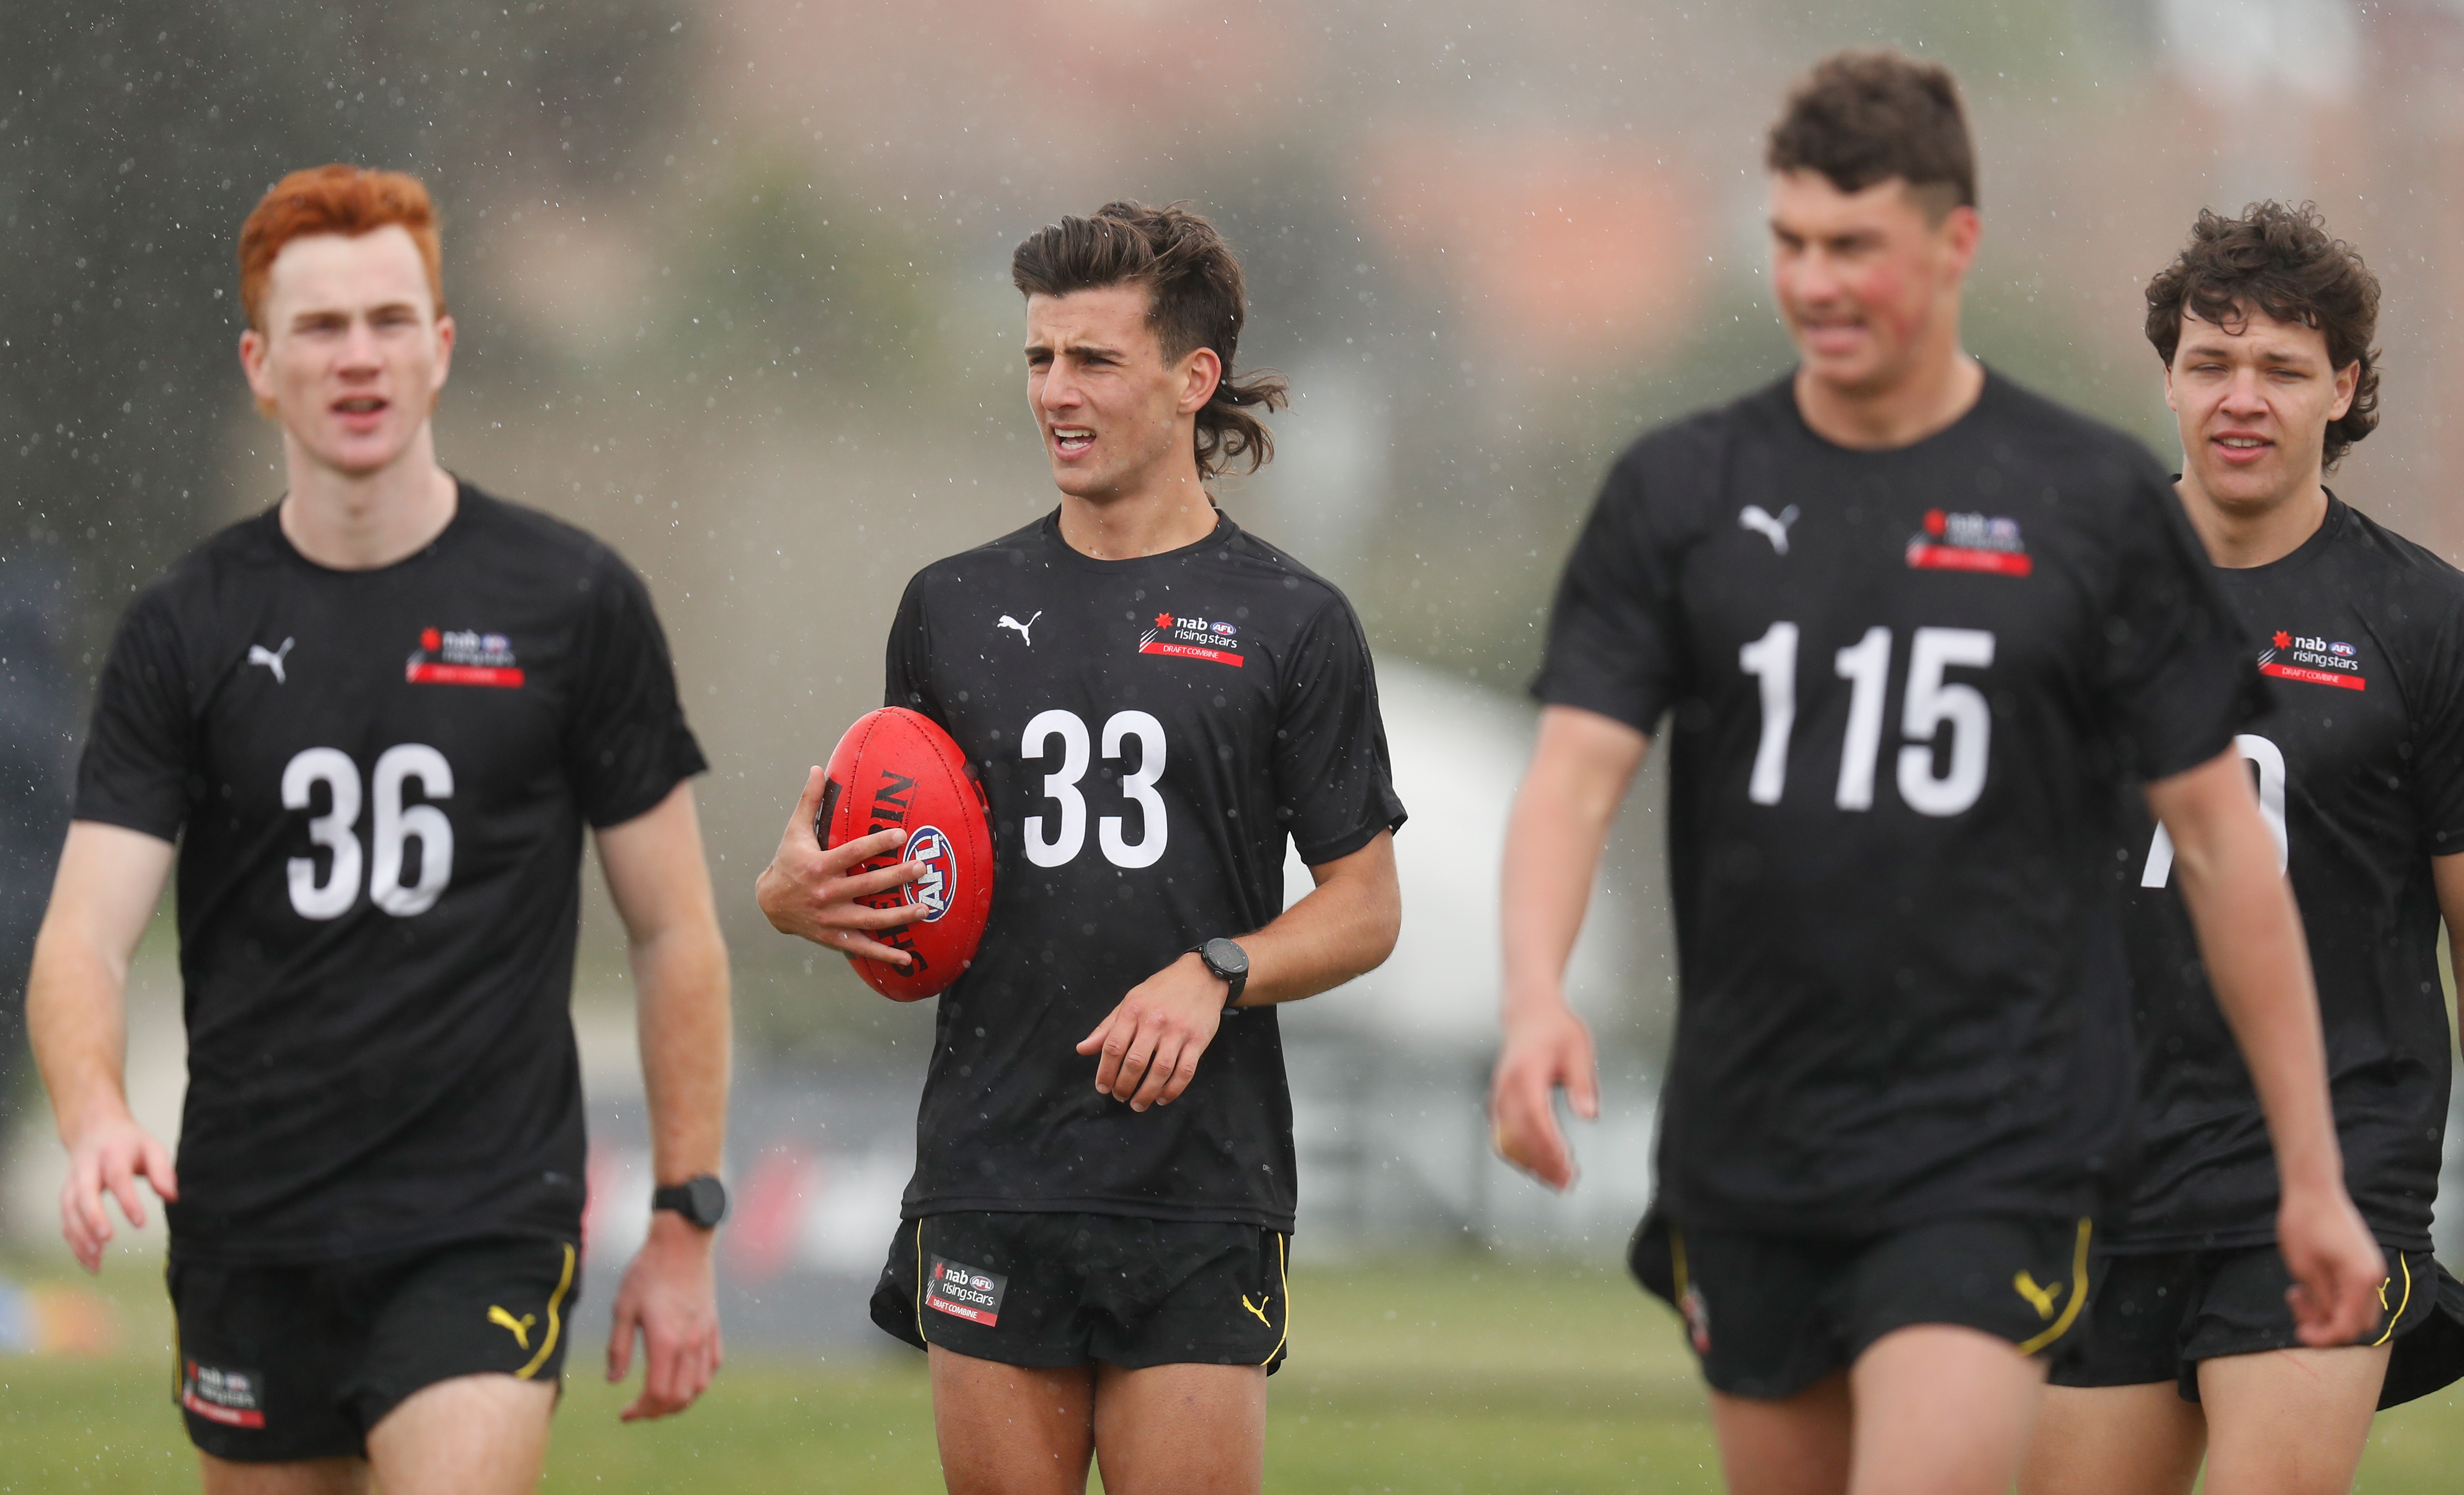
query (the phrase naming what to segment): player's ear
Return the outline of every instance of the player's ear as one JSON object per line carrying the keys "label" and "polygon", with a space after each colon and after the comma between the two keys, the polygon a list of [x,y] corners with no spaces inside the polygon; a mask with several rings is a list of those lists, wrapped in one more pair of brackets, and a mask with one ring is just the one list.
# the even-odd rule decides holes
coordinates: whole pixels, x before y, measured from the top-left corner
{"label": "player's ear", "polygon": [[260,413],[271,418],[275,413],[273,386],[267,368],[270,351],[269,340],[253,326],[243,329],[238,342],[238,354],[254,402]]}
{"label": "player's ear", "polygon": [[2341,419],[2349,412],[2357,391],[2361,362],[2357,359],[2335,371],[2335,401],[2328,413],[2328,420]]}
{"label": "player's ear", "polygon": [[448,378],[456,338],[456,324],[450,313],[437,316],[435,325],[436,354],[431,385],[431,410]]}
{"label": "player's ear", "polygon": [[1982,229],[1981,216],[1973,206],[1961,205],[1952,207],[1943,219],[1940,229],[1953,273],[1963,279],[1973,262],[1981,240]]}
{"label": "player's ear", "polygon": [[1213,348],[1201,346],[1184,357],[1181,363],[1181,392],[1177,411],[1182,414],[1194,414],[1211,399],[1222,376],[1221,359]]}

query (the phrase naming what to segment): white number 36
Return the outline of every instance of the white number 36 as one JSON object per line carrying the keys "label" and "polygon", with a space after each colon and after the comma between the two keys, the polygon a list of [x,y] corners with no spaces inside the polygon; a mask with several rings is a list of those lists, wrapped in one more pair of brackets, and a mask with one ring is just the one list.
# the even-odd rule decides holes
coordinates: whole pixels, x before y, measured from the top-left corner
{"label": "white number 36", "polygon": [[[367,883],[371,903],[397,918],[415,917],[430,908],[450,882],[453,851],[453,831],[442,809],[432,803],[404,804],[405,785],[415,778],[430,801],[452,796],[453,775],[444,754],[427,745],[406,744],[390,748],[378,758],[372,777],[374,808]],[[319,747],[301,750],[287,764],[281,778],[282,804],[289,811],[311,809],[313,786],[321,783],[328,787],[331,809],[308,821],[309,840],[332,853],[327,876],[319,881],[314,856],[289,859],[286,868],[291,904],[301,917],[321,922],[341,917],[356,904],[363,869],[363,849],[355,829],[362,806],[363,789],[356,763],[340,749]],[[417,881],[403,881],[407,842],[421,842]]]}

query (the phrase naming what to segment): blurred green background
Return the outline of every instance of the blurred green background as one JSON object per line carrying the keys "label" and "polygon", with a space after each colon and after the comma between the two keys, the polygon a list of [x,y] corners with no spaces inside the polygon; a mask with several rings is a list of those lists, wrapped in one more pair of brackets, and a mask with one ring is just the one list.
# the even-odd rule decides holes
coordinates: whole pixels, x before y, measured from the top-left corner
{"label": "blurred green background", "polygon": [[[1722,1487],[1702,1393],[1674,1316],[1599,1266],[1548,1258],[1510,1261],[1479,1254],[1295,1272],[1293,1354],[1270,1384],[1266,1489],[1297,1495],[1709,1495]],[[928,1495],[940,1489],[921,1356],[821,1366],[737,1356],[695,1409],[663,1423],[621,1427],[614,1418],[629,1395],[598,1376],[598,1345],[574,1343],[543,1490],[548,1495],[644,1495],[688,1487],[743,1495]],[[194,1461],[168,1402],[170,1352],[156,1276],[128,1265],[105,1278],[129,1321],[123,1350],[104,1360],[0,1360],[0,1495],[169,1495],[194,1489]],[[2356,1488],[2365,1495],[2447,1495],[2464,1455],[2464,1397],[2452,1391],[2380,1417]]]}

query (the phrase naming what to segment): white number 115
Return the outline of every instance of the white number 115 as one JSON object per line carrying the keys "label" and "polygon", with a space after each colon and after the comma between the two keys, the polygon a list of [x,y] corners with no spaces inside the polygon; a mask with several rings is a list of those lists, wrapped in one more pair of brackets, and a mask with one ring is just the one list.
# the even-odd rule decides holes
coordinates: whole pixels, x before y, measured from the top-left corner
{"label": "white number 115", "polygon": [[[1985,630],[1922,626],[1913,632],[1901,723],[1904,742],[1896,760],[1896,783],[1902,798],[1914,810],[1930,816],[1951,816],[1971,808],[1981,793],[1988,769],[1991,716],[1986,698],[1972,685],[1944,681],[1948,667],[1991,667],[1995,655],[1994,635]],[[1836,651],[1835,674],[1852,686],[1835,803],[1841,810],[1869,811],[1873,806],[1893,637],[1890,628],[1875,625],[1853,646]],[[1775,621],[1762,637],[1740,648],[1740,667],[1758,681],[1762,710],[1761,734],[1749,777],[1749,797],[1756,804],[1776,805],[1783,794],[1795,711],[1795,674],[1800,630],[1794,622]],[[1946,725],[1950,733],[1947,771],[1936,775],[1934,741]]]}

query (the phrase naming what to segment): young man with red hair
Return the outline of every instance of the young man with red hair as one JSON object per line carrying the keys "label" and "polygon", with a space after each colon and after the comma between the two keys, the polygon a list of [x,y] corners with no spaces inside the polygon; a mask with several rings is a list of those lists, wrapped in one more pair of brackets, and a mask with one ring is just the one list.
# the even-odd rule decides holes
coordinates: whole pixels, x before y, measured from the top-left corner
{"label": "young man with red hair", "polygon": [[[114,1235],[103,1196],[142,1225],[141,1178],[166,1203],[179,1358],[177,1397],[213,1495],[385,1490],[387,1495],[518,1495],[538,1483],[578,1283],[584,1123],[569,1011],[583,825],[590,824],[631,945],[659,1183],[650,1237],[618,1291],[608,1371],[621,1376],[638,1330],[649,1346],[644,1391],[627,1418],[681,1411],[707,1384],[720,1354],[710,1260],[729,1059],[727,977],[688,779],[705,766],[682,714],[664,639],[642,583],[611,550],[575,528],[487,496],[437,465],[430,416],[447,379],[456,330],[443,304],[435,212],[412,177],[336,165],[285,177],[242,230],[243,367],[258,407],[281,426],[288,489],[277,505],[213,537],[139,593],[101,674],[69,835],[30,978],[30,1030],[71,1165],[61,1198],[64,1236],[91,1270]],[[178,1167],[131,1116],[121,1072],[127,965],[175,863],[189,1071]]]}

